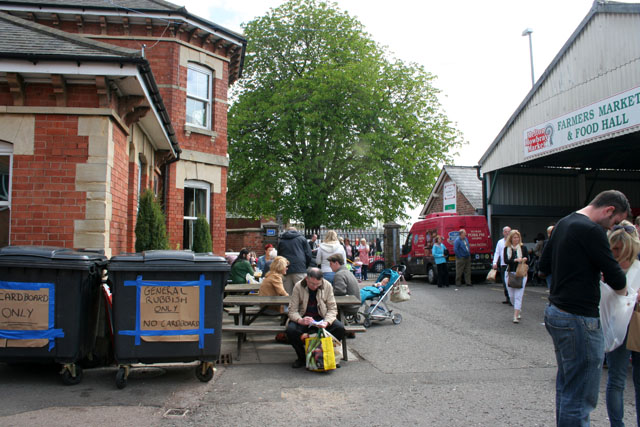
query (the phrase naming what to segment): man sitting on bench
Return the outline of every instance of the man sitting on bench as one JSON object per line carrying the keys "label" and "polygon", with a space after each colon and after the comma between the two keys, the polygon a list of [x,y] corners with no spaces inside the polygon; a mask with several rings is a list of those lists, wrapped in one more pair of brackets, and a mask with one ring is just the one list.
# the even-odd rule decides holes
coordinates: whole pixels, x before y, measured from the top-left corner
{"label": "man sitting on bench", "polygon": [[339,340],[343,340],[345,333],[344,325],[336,319],[338,312],[331,284],[323,278],[321,269],[314,267],[307,269],[307,277],[296,283],[291,296],[288,315],[290,320],[286,332],[289,341],[297,354],[297,358],[291,367],[298,368],[306,366],[304,344],[300,338],[302,334],[307,333],[313,328],[325,328]]}

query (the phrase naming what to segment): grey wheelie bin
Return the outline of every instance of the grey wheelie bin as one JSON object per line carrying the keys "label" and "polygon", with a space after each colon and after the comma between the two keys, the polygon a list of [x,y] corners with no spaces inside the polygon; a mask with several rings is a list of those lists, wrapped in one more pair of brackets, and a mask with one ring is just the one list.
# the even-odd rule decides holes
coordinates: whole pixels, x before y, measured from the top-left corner
{"label": "grey wheelie bin", "polygon": [[101,285],[103,272],[106,265],[106,257],[99,252],[79,251],[61,248],[29,246],[9,246],[0,249],[0,361],[10,363],[59,363],[63,365],[61,373],[63,381],[67,385],[77,384],[82,380],[83,372],[78,362],[90,355],[95,345],[97,321],[101,308]]}
{"label": "grey wheelie bin", "polygon": [[224,258],[210,254],[199,254],[188,251],[159,250],[132,254],[125,254],[112,257],[108,266],[109,281],[112,288],[112,303],[115,358],[119,366],[116,376],[116,386],[121,389],[126,386],[131,364],[138,363],[150,364],[156,363],[201,361],[195,372],[197,379],[206,382],[213,378],[213,365],[219,356],[221,347],[222,303],[224,288],[230,267]]}

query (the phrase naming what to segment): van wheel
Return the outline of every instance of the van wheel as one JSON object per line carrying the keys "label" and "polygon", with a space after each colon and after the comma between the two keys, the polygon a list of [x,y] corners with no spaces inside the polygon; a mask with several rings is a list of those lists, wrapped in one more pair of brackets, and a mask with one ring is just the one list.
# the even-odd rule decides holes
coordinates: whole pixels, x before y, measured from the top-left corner
{"label": "van wheel", "polygon": [[434,284],[437,282],[437,278],[436,267],[433,265],[429,265],[427,268],[427,277],[430,284]]}
{"label": "van wheel", "polygon": [[413,274],[409,273],[408,265],[403,275],[404,279],[408,281],[412,279],[412,275]]}

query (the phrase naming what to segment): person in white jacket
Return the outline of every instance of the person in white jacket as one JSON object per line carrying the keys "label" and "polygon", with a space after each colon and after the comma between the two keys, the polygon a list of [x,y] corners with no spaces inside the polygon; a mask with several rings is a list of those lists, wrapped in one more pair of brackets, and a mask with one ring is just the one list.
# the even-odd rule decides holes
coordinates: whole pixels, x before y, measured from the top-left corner
{"label": "person in white jacket", "polygon": [[331,230],[326,233],[323,242],[319,244],[316,262],[317,266],[321,268],[324,279],[333,284],[333,280],[335,275],[329,264],[328,258],[334,254],[338,254],[342,255],[343,259],[346,259],[346,253],[339,241],[336,232]]}
{"label": "person in white jacket", "polygon": [[508,226],[503,227],[503,238],[497,242],[496,247],[494,254],[493,261],[493,269],[497,271],[496,277],[500,277],[503,283],[504,293],[505,297],[505,301],[503,301],[503,304],[511,304],[511,301],[508,292],[506,284],[504,278],[506,270],[506,264],[503,259],[503,254],[505,245],[505,241],[512,229]]}
{"label": "person in white jacket", "polygon": [[[632,376],[634,384],[636,407],[636,423],[640,426],[640,408],[637,404],[640,400],[640,353],[628,350],[626,346],[627,336],[627,327],[631,319],[633,304],[637,301],[640,284],[640,263],[637,258],[640,251],[640,241],[636,228],[628,221],[624,220],[607,234],[613,255],[626,273],[628,296],[619,296],[613,292],[605,293],[601,283],[601,320],[605,337],[605,344],[609,342],[618,346],[606,353],[606,357],[608,368],[608,376],[606,390],[606,405],[611,426],[624,426],[623,417],[624,413],[623,398],[628,367],[630,358],[632,365]],[[615,313],[604,312],[604,304],[608,307],[617,307],[611,304],[611,299],[621,301],[622,305],[614,309]],[[612,323],[617,324],[622,321],[622,328],[616,328]],[[610,335],[619,335],[614,337]]]}

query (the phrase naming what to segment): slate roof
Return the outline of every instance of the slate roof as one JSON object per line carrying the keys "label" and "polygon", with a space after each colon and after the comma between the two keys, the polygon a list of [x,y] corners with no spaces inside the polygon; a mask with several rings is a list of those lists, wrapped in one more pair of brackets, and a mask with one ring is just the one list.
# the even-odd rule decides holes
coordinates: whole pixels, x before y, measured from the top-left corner
{"label": "slate roof", "polygon": [[95,60],[120,60],[127,59],[132,62],[137,62],[141,59],[141,52],[93,40],[52,28],[0,12],[0,34],[4,35],[0,40],[0,57],[15,57],[62,58],[71,57],[75,59],[88,58]]}
{"label": "slate roof", "polygon": [[461,166],[445,165],[443,168],[447,174],[456,184],[459,191],[462,192],[474,208],[479,209],[483,207],[482,192],[482,181],[477,178],[477,169],[472,166]]}
{"label": "slate roof", "polygon": [[176,11],[184,8],[169,2],[158,0],[45,0],[40,2],[13,0],[0,0],[0,3],[6,4],[23,5],[27,4],[32,5],[36,4],[40,6],[71,7],[97,8],[106,9],[118,8],[118,7],[138,10],[153,11]]}

